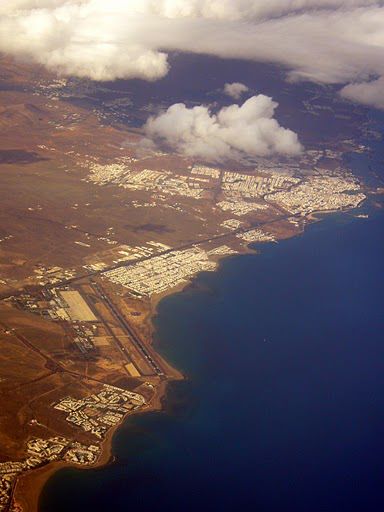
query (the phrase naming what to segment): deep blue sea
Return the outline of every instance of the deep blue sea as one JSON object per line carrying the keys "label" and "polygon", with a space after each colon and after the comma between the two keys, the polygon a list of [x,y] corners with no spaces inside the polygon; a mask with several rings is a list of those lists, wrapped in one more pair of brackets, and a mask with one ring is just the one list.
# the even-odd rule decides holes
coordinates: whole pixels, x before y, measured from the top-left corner
{"label": "deep blue sea", "polygon": [[[382,512],[384,505],[384,211],[369,208],[370,219],[359,219],[350,214],[332,216],[310,227],[303,236],[262,247],[261,254],[236,257],[225,261],[218,272],[199,276],[191,289],[162,300],[156,321],[158,349],[187,375],[188,380],[171,386],[165,412],[133,417],[118,431],[113,444],[116,463],[97,470],[62,470],[51,479],[42,495],[41,512],[126,512],[131,510],[176,512],[249,510],[263,512]],[[366,158],[352,155],[349,164],[362,174],[368,165]],[[368,163],[379,168],[383,163],[381,153]]]}

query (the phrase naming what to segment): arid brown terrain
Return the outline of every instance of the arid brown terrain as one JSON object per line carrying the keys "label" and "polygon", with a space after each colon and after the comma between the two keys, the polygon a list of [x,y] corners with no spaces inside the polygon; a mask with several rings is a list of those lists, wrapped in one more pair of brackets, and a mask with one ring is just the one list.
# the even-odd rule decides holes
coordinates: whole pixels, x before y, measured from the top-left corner
{"label": "arid brown terrain", "polygon": [[[198,271],[213,270],[222,257],[248,251],[249,243],[277,241],[301,233],[314,212],[354,208],[364,200],[364,188],[333,158],[323,164],[333,177],[324,177],[324,168],[317,164],[324,152],[303,157],[302,164],[317,171],[306,177],[300,164],[286,163],[289,173],[281,175],[272,169],[216,168],[163,152],[142,154],[140,131],[121,124],[104,124],[97,112],[81,106],[59,93],[62,79],[30,65],[2,58],[0,86],[0,211],[0,510],[36,511],[40,488],[51,472],[65,464],[94,465],[108,462],[111,436],[127,414],[160,408],[167,381],[183,377],[152,349],[152,318],[159,300],[168,293],[181,289]],[[309,189],[315,183],[316,198]]]}

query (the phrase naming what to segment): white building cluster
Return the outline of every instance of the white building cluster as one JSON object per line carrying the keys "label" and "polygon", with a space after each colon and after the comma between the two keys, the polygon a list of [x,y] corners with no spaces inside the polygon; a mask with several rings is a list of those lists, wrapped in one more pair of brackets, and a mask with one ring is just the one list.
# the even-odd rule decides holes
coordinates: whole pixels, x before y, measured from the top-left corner
{"label": "white building cluster", "polygon": [[[177,195],[199,199],[203,197],[204,191],[213,187],[220,187],[224,192],[236,194],[240,197],[247,198],[261,197],[268,193],[286,188],[298,182],[298,179],[285,174],[271,173],[256,176],[248,174],[230,171],[221,171],[220,169],[198,165],[191,168],[189,175],[162,170],[145,169],[141,170],[130,170],[123,161],[118,163],[103,165],[96,163],[89,163],[90,174],[88,180],[101,185],[112,183],[130,190],[143,191],[168,195]],[[222,177],[222,183],[219,182]]]}
{"label": "white building cluster", "polygon": [[59,266],[47,267],[41,264],[40,263],[34,271],[35,277],[40,285],[57,283],[65,279],[69,279],[73,277],[76,273],[76,269],[65,269]]}
{"label": "white building cluster", "polygon": [[257,242],[271,242],[275,241],[275,238],[269,233],[262,231],[264,230],[258,229],[251,229],[253,230],[245,231],[247,232],[237,234],[236,236],[242,240],[248,243]]}
{"label": "white building cluster", "polygon": [[239,229],[242,226],[243,222],[237,219],[229,219],[221,223],[221,226],[228,229],[233,230]]}
{"label": "white building cluster", "polygon": [[127,413],[141,407],[145,404],[145,400],[143,396],[114,386],[104,385],[102,391],[98,393],[82,399],[78,399],[71,397],[67,397],[54,405],[54,409],[67,412],[66,421],[77,426],[101,439],[105,436],[106,432],[113,426],[120,422]]}
{"label": "white building cluster", "polygon": [[262,197],[266,194],[278,190],[287,188],[301,180],[287,175],[274,174],[265,176],[257,176],[235,172],[224,172],[222,187],[224,191],[234,192],[238,192],[242,197],[247,198]]}
{"label": "white building cluster", "polygon": [[0,512],[9,510],[10,501],[12,496],[12,491],[17,477],[24,472],[43,466],[53,461],[64,460],[81,465],[90,465],[95,463],[100,453],[100,447],[96,445],[91,445],[87,446],[78,442],[74,442],[63,437],[58,436],[46,439],[38,438],[33,438],[28,441],[26,449],[28,457],[23,460],[15,462],[10,461],[8,462],[0,463]]}
{"label": "white building cluster", "polygon": [[129,190],[150,192],[169,195],[178,195],[187,197],[202,198],[203,191],[198,180],[194,179],[190,181],[188,176],[178,174],[174,174],[169,171],[164,170],[160,171],[148,169],[138,170],[131,170],[122,163],[108,165],[94,164],[90,165],[90,173],[88,177],[89,181],[93,182],[100,185],[114,184]]}
{"label": "white building cluster", "polygon": [[104,274],[108,279],[129,289],[138,296],[151,297],[152,295],[159,294],[186,281],[195,274],[201,271],[210,271],[216,269],[216,263],[209,261],[207,253],[198,247],[191,247],[193,248],[182,250],[177,250],[151,258],[151,259],[128,266],[115,269]]}
{"label": "white building cluster", "polygon": [[[154,241],[149,241],[144,244],[139,246],[131,246],[124,244],[118,246],[111,250],[107,255],[109,259],[112,258],[112,264],[118,264],[122,262],[129,262],[151,257],[171,249],[171,247],[160,242]],[[101,271],[109,266],[110,262],[103,261],[103,254],[97,256],[100,261],[94,261],[94,257],[92,262],[85,265],[83,267],[93,271]]]}
{"label": "white building cluster", "polygon": [[0,243],[4,242],[13,238],[14,238],[14,235],[10,234],[8,235],[6,235],[1,238],[0,239]]}
{"label": "white building cluster", "polygon": [[219,169],[208,167],[195,165],[191,170],[191,174],[200,175],[206,176],[215,179],[219,179],[221,174],[221,172]]}
{"label": "white building cluster", "polygon": [[66,452],[64,456],[64,460],[73,463],[83,465],[90,465],[95,463],[97,459],[100,452],[100,447],[97,445],[92,445],[86,446],[82,444],[77,442],[72,442],[69,448]]}
{"label": "white building cluster", "polygon": [[161,187],[167,179],[169,177],[170,173],[166,171],[162,172],[157,171],[148,169],[143,169],[145,170],[134,172],[136,171],[130,171],[126,172],[125,176],[119,180],[119,184],[125,188],[132,190],[143,190],[150,191]]}
{"label": "white building cluster", "polygon": [[237,254],[237,251],[233,249],[226,245],[222,245],[213,249],[208,252],[208,255],[213,256],[221,256]]}
{"label": "white building cluster", "polygon": [[326,211],[357,207],[366,197],[361,191],[361,185],[350,175],[324,176],[315,176],[306,178],[302,183],[285,191],[276,192],[267,196],[266,199],[277,203],[292,214],[298,214],[305,215],[317,211]]}
{"label": "white building cluster", "polygon": [[237,216],[243,216],[258,210],[264,210],[268,208],[267,204],[254,203],[241,200],[238,200],[234,198],[232,199],[222,201],[216,204],[221,210],[230,212]]}
{"label": "white building cluster", "polygon": [[105,185],[109,183],[119,182],[129,171],[124,164],[110,164],[106,165],[96,164],[90,164],[90,172],[88,177],[89,181],[90,181],[99,185]]}
{"label": "white building cluster", "polygon": [[305,215],[315,211],[326,211],[357,207],[366,197],[361,191],[360,185],[351,174],[339,168],[330,175],[316,167],[316,162],[324,156],[335,158],[336,153],[332,151],[309,150],[301,158],[300,163],[302,167],[314,170],[315,174],[302,178],[295,176],[301,169],[287,167],[285,174],[281,167],[276,164],[276,168],[258,169],[258,175],[241,172],[228,171],[196,165],[190,169],[189,175],[162,170],[158,171],[146,169],[139,171],[131,171],[121,163],[104,166],[92,163],[91,168],[90,180],[100,184],[114,183],[132,190],[143,190],[158,194],[164,194],[164,197],[176,195],[198,199],[203,198],[209,190],[221,191],[225,198],[216,205],[224,211],[228,211],[237,216],[247,215],[255,211],[268,208],[269,204],[261,203],[260,199],[281,206],[290,213]]}

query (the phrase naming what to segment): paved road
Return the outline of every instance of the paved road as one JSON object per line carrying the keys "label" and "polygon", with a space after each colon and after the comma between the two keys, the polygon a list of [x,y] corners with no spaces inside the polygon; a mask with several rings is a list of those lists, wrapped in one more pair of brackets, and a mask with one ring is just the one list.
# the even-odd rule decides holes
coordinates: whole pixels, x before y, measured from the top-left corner
{"label": "paved road", "polygon": [[[43,286],[40,288],[51,289],[57,289],[87,278],[91,278],[98,275],[102,275],[110,271],[118,268],[131,266],[137,263],[147,261],[155,257],[171,253],[170,252],[184,250],[202,245],[214,241],[230,238],[240,233],[245,233],[257,228],[269,225],[291,218],[295,218],[294,215],[284,213],[276,219],[262,222],[255,223],[250,227],[238,229],[230,232],[217,235],[196,241],[185,243],[180,245],[157,253],[152,255],[142,257],[135,260],[124,260],[110,266],[102,270],[90,271],[73,277],[54,284]],[[23,289],[10,294],[0,296],[0,301],[19,296],[26,292]]]}

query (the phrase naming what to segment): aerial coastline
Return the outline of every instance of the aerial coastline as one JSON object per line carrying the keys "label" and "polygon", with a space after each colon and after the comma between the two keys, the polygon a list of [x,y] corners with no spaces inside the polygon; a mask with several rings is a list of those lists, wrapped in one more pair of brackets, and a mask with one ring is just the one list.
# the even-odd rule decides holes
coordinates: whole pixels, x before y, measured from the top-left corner
{"label": "aerial coastline", "polygon": [[[53,462],[32,472],[28,472],[19,478],[14,489],[15,503],[21,510],[39,510],[39,503],[41,495],[41,491],[50,478],[57,472],[62,469],[72,467],[83,470],[99,468],[107,465],[113,463],[113,455],[111,449],[113,438],[115,434],[123,424],[130,416],[130,414],[123,419],[121,423],[112,428],[107,434],[101,445],[100,455],[98,459],[94,464],[86,466],[81,466],[69,462],[61,461]],[[166,395],[166,382],[164,382],[158,389],[151,404],[145,409],[134,414],[144,414],[150,412],[161,411],[163,407],[162,403]],[[179,372],[175,372],[175,381],[181,378]],[[171,377],[167,382],[171,382]]]}
{"label": "aerial coastline", "polygon": [[[66,467],[75,467],[86,470],[104,466],[113,462],[111,447],[113,437],[117,431],[132,414],[143,414],[163,410],[163,405],[166,398],[168,383],[186,378],[181,373],[162,360],[167,369],[166,378],[158,386],[155,393],[149,402],[141,409],[128,414],[122,418],[120,422],[113,427],[109,429],[104,438],[100,444],[100,454],[95,462],[84,466],[71,462],[62,460],[50,463],[44,466],[25,473],[18,477],[13,492],[13,507],[20,507],[20,510],[38,510],[40,494],[41,490],[49,479],[58,471]],[[181,292],[193,282],[196,273],[187,284],[183,283],[176,286],[169,291],[161,293],[152,301],[149,315],[147,318],[151,324],[151,334],[149,338],[149,343],[152,344],[154,329],[152,321],[157,314],[157,309],[160,302],[167,297]],[[236,256],[239,257],[243,254],[254,254],[258,249],[257,243],[250,248],[247,244],[242,253],[219,256],[218,263],[220,266],[222,260]],[[316,216],[316,212],[312,212],[310,219],[312,222],[321,221]],[[287,237],[296,236],[304,232],[300,232],[294,235],[290,235]]]}
{"label": "aerial coastline", "polygon": [[[12,393],[16,394],[6,413],[6,427],[16,414],[20,422],[13,431],[3,430],[4,446],[0,461],[1,490],[0,510],[38,510],[39,491],[51,475],[63,467],[95,468],[110,463],[113,433],[132,415],[161,410],[168,382],[184,378],[182,374],[166,362],[153,348],[153,318],[162,299],[184,289],[200,272],[215,271],[223,259],[253,252],[249,245],[275,242],[302,234],[308,224],[316,221],[318,213],[355,211],[375,189],[369,188],[342,163],[343,154],[348,151],[365,152],[368,148],[346,137],[331,147],[312,148],[296,158],[261,158],[250,166],[233,162],[224,166],[203,163],[162,151],[136,156],[135,147],[140,144],[140,130],[128,130],[124,125],[104,125],[99,113],[66,102],[67,84],[41,70],[37,78],[27,65],[21,70],[6,58],[2,63],[12,77],[0,94],[18,106],[4,114],[5,124],[11,115],[10,129],[2,141],[5,231],[1,233],[0,288],[1,339],[12,365],[0,383],[5,401]],[[12,196],[21,174],[25,180],[21,186],[22,205],[15,204]],[[15,84],[24,84],[28,82],[26,90],[15,90]],[[30,124],[39,128],[30,136]],[[20,364],[20,353],[28,364]],[[11,132],[16,118],[18,128]],[[80,137],[84,147],[77,146]]]}
{"label": "aerial coastline", "polygon": [[384,510],[384,440],[384,345],[382,341],[384,310],[384,0],[0,0],[0,512],[124,512],[130,508],[176,512],[255,510],[262,512],[375,512]]}

